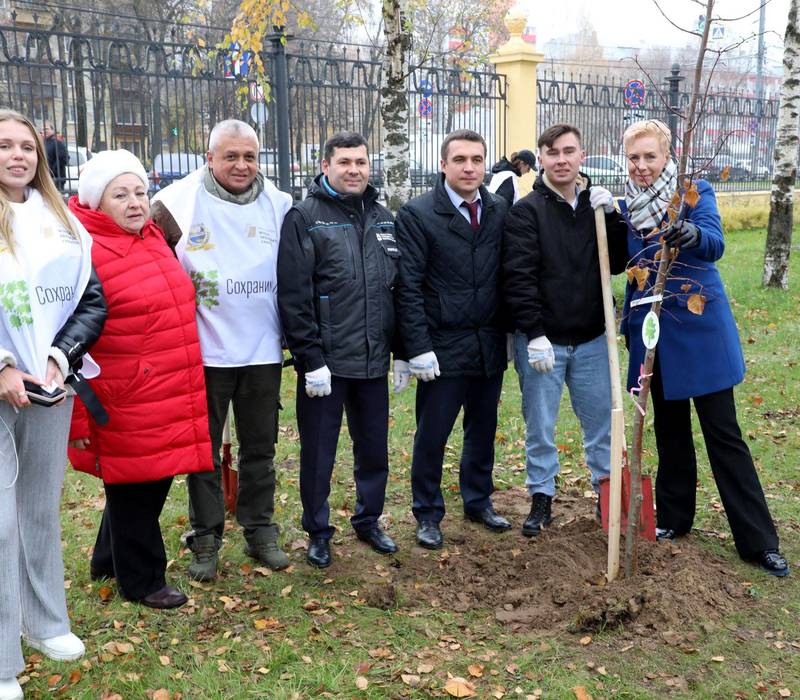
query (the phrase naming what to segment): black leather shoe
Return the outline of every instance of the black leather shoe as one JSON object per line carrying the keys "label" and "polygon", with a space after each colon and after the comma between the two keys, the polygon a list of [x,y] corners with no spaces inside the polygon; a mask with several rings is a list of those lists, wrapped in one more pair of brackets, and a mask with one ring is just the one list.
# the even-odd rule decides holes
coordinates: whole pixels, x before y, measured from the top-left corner
{"label": "black leather shoe", "polygon": [[490,506],[480,511],[474,512],[464,511],[465,519],[482,524],[488,529],[498,532],[502,532],[511,528],[510,523],[503,517],[496,513],[493,507]]}
{"label": "black leather shoe", "polygon": [[754,560],[766,573],[778,577],[783,577],[789,575],[789,568],[786,560],[777,549],[771,549],[758,553]]}
{"label": "black leather shoe", "polygon": [[330,566],[332,560],[330,551],[329,540],[324,538],[311,538],[308,546],[306,559],[309,564],[318,568],[325,568]]}
{"label": "black leather shoe", "polygon": [[675,540],[678,535],[674,529],[668,528],[661,528],[657,527],[655,531],[657,541],[671,541]]}
{"label": "black leather shoe", "polygon": [[398,548],[394,541],[384,532],[380,526],[375,526],[371,528],[363,530],[356,530],[356,535],[358,539],[369,544],[374,551],[384,554],[389,554],[397,552]]}
{"label": "black leather shoe", "polygon": [[552,497],[542,493],[534,493],[531,499],[531,509],[528,516],[524,522],[522,528],[522,534],[528,537],[532,537],[537,535],[548,525],[552,522],[551,506],[552,502]]}
{"label": "black leather shoe", "polygon": [[422,521],[418,523],[416,531],[416,542],[421,546],[428,549],[440,549],[443,545],[443,536],[438,524],[432,521]]}
{"label": "black leather shoe", "polygon": [[169,609],[179,607],[185,604],[188,600],[187,596],[180,591],[170,586],[164,586],[163,588],[142,598],[139,602],[145,606],[157,609]]}

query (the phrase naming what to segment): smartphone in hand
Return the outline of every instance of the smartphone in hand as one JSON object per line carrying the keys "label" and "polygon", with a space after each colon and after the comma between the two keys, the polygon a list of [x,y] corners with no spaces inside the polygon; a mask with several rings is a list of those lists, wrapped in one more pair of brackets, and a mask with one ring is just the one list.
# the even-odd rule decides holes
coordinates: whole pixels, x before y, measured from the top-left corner
{"label": "smartphone in hand", "polygon": [[66,396],[66,390],[60,387],[54,381],[49,385],[44,387],[29,381],[24,381],[24,385],[25,391],[31,403],[43,406],[52,406],[59,403]]}

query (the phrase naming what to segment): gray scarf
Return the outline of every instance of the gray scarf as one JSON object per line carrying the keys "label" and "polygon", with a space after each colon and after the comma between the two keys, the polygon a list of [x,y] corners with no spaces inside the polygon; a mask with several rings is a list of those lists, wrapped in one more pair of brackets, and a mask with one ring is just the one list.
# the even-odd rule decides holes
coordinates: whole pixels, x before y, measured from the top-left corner
{"label": "gray scarf", "polygon": [[668,205],[677,187],[677,167],[674,161],[669,159],[662,172],[650,186],[643,188],[637,185],[629,178],[627,182],[625,198],[632,227],[637,230],[648,233],[653,229],[660,226],[667,211]]}
{"label": "gray scarf", "polygon": [[242,193],[236,194],[230,192],[223,187],[216,179],[207,165],[203,182],[206,190],[211,194],[224,201],[243,205],[254,202],[264,190],[264,174],[257,170],[255,179],[249,188]]}

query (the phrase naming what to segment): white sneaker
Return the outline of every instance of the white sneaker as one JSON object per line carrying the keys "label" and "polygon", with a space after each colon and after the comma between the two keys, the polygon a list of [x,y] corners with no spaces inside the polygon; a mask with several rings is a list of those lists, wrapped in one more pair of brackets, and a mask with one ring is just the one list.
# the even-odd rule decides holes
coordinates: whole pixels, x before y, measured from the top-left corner
{"label": "white sneaker", "polygon": [[29,646],[42,652],[51,659],[59,661],[69,661],[77,659],[81,657],[85,654],[85,647],[83,643],[77,636],[70,632],[64,635],[42,640],[35,639],[27,636],[23,637]]}
{"label": "white sneaker", "polygon": [[16,678],[11,678],[9,679],[0,679],[0,700],[22,700],[24,696],[22,689]]}

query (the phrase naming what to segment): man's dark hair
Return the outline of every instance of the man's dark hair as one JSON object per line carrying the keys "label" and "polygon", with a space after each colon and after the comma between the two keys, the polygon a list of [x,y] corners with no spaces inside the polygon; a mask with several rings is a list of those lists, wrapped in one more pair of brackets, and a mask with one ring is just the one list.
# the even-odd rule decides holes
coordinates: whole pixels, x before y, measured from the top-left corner
{"label": "man's dark hair", "polygon": [[362,135],[356,132],[344,131],[336,133],[325,142],[323,152],[323,159],[329,163],[336,148],[354,148],[364,145],[369,152],[368,142]]}
{"label": "man's dark hair", "polygon": [[486,142],[483,137],[478,133],[472,130],[466,129],[459,129],[449,133],[444,140],[441,146],[441,159],[446,162],[450,142],[458,140],[464,140],[482,144],[485,157],[487,150]]}
{"label": "man's dark hair", "polygon": [[539,149],[551,147],[557,139],[566,134],[574,134],[582,146],[582,138],[580,130],[572,125],[563,123],[554,125],[546,129],[540,136],[537,144]]}

